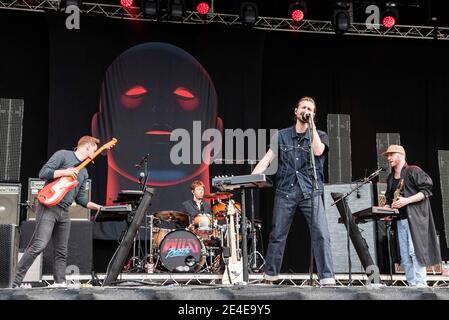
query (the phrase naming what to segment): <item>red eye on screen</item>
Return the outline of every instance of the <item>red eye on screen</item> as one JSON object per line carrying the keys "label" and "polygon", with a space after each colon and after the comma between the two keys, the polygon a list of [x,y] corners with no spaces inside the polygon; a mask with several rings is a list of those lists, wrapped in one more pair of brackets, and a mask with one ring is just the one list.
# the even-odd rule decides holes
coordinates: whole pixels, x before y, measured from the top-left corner
{"label": "red eye on screen", "polygon": [[135,86],[128,90],[125,94],[128,97],[137,97],[142,95],[148,92],[147,91],[143,86]]}
{"label": "red eye on screen", "polygon": [[145,95],[148,91],[142,86],[138,85],[133,87],[132,87],[125,92],[121,97],[121,102],[124,107],[130,109],[134,109],[140,106],[144,99]]}
{"label": "red eye on screen", "polygon": [[187,111],[191,111],[195,110],[198,106],[199,102],[197,97],[189,90],[183,87],[178,87],[173,93],[178,101],[178,102],[183,109]]}

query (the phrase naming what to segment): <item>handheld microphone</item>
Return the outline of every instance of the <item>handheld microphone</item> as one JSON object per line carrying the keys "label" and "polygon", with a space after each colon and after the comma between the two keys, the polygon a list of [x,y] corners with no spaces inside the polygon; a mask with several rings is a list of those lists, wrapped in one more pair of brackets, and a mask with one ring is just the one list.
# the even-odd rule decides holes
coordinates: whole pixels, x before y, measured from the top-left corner
{"label": "handheld microphone", "polygon": [[312,117],[311,118],[311,113],[307,113],[305,111],[302,115],[303,119],[309,121],[310,121]]}

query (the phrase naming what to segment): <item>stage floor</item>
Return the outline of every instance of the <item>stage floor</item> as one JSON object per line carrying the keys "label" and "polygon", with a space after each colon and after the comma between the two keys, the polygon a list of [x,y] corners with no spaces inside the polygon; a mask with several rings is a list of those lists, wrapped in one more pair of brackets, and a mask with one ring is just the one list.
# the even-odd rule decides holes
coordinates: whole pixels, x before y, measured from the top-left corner
{"label": "stage floor", "polygon": [[[248,285],[221,285],[221,276],[210,274],[121,274],[115,286],[106,287],[96,286],[94,281],[87,275],[69,276],[70,283],[68,289],[45,287],[50,282],[51,277],[44,278],[40,285],[32,288],[8,289],[0,289],[0,300],[193,300],[197,301],[206,300],[449,300],[449,278],[440,276],[429,276],[429,288],[420,288],[406,287],[404,275],[394,275],[392,280],[389,275],[381,275],[381,284],[375,285],[366,285],[367,275],[356,274],[351,276],[353,286],[349,286],[349,275],[336,275],[337,285],[333,287],[308,286],[309,274],[283,274],[277,284],[267,284],[261,283],[262,275],[250,275]],[[105,275],[99,275],[97,280],[101,282]]]}

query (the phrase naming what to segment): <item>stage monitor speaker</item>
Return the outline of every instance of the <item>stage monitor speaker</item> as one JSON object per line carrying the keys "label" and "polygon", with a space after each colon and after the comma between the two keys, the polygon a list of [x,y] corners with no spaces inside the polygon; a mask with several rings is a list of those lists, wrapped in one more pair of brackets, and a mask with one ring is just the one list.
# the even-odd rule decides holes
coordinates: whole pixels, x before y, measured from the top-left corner
{"label": "stage monitor speaker", "polygon": [[351,150],[350,125],[350,116],[343,114],[329,114],[327,118],[327,126],[329,138],[328,170],[329,176],[329,184],[344,183],[350,183],[352,179]]}
{"label": "stage monitor speaker", "polygon": [[18,229],[17,225],[13,224],[0,224],[0,288],[6,288],[11,287],[14,280],[15,275],[18,256],[18,243],[19,238]]}
{"label": "stage monitor speaker", "polygon": [[21,153],[22,147],[22,133],[24,109],[24,100],[18,99],[10,99],[0,98],[0,145],[2,146],[0,149],[0,181],[18,182],[20,178]]}
{"label": "stage monitor speaker", "polygon": [[[387,158],[381,155],[385,151],[387,150],[388,146],[392,144],[396,144],[400,145],[400,133],[376,133],[376,142],[377,158],[378,168],[384,167],[385,168],[389,168],[389,164]],[[386,170],[379,173],[379,182],[386,182],[387,177],[389,174],[390,170]]]}
{"label": "stage monitor speaker", "polygon": [[438,159],[440,178],[441,191],[444,222],[445,233],[446,237],[446,246],[449,247],[449,150],[438,150]]}
{"label": "stage monitor speaker", "polygon": [[[331,239],[331,243],[334,266],[334,272],[339,273],[349,273],[347,243],[347,233],[345,225],[339,222],[340,214],[336,206],[330,206],[334,201],[330,193],[339,193],[346,194],[357,185],[353,184],[326,184],[324,187],[324,198],[325,208]],[[373,206],[373,195],[372,184],[369,183],[362,186],[358,192],[354,192],[347,198],[348,206],[352,213],[368,208]],[[376,225],[370,222],[369,223],[357,225],[362,236],[365,240],[374,263],[377,263],[376,246]],[[365,271],[351,241],[350,245],[351,271],[355,273],[365,273]]]}
{"label": "stage monitor speaker", "polygon": [[[27,211],[27,220],[36,220],[36,214],[35,209],[38,201],[36,197],[38,193],[43,187],[46,181],[41,179],[35,178],[29,178],[28,183],[28,203],[29,205]],[[79,205],[74,202],[69,209],[69,212],[71,220],[90,220],[90,210]],[[86,190],[89,202],[91,199],[91,181],[89,178],[86,183]]]}
{"label": "stage monitor speaker", "polygon": [[0,224],[13,224],[18,225],[20,218],[20,204],[21,188],[21,184],[0,183]]}
{"label": "stage monitor speaker", "polygon": [[[68,247],[67,267],[74,266],[79,270],[80,274],[90,274],[92,270],[93,240],[93,222],[87,221],[72,221],[71,226]],[[24,221],[20,228],[20,250],[24,251],[28,246],[35,229],[36,221]],[[42,275],[53,275],[54,255],[54,248],[51,240],[44,252],[43,258]]]}

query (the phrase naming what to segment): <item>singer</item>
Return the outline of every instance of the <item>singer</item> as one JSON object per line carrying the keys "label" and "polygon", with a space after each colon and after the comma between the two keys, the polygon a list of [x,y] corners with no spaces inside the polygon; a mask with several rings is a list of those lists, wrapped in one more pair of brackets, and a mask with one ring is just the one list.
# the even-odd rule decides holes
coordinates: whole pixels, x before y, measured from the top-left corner
{"label": "singer", "polygon": [[[278,157],[278,168],[276,176],[276,192],[274,202],[272,226],[269,241],[264,272],[264,279],[266,283],[278,280],[288,233],[297,209],[305,216],[310,229],[312,224],[312,240],[313,251],[321,286],[335,285],[330,237],[322,197],[324,188],[323,183],[324,177],[323,166],[329,143],[327,133],[317,130],[314,122],[316,107],[314,100],[309,97],[301,97],[297,103],[294,110],[295,125],[278,131],[278,134],[272,137],[278,141],[277,148],[273,144],[251,174],[263,173],[274,159]],[[318,190],[315,191],[314,208],[312,213],[312,181],[310,173],[311,167],[309,157],[310,147],[313,151],[316,165]],[[313,139],[309,136],[308,127],[312,128]],[[313,223],[310,222],[313,216]]]}
{"label": "singer", "polygon": [[[406,164],[406,156],[405,149],[399,145],[390,145],[382,155],[386,157],[392,170],[387,179],[386,207],[399,209],[399,217],[392,226],[396,229],[397,240],[399,244],[401,265],[404,269],[409,286],[414,286],[423,287],[427,286],[426,266],[430,266],[435,265],[441,262],[441,256],[429,198],[432,194],[433,181],[420,167]],[[403,190],[399,190],[398,186],[403,179]],[[395,199],[395,191],[401,191],[399,196]]]}

